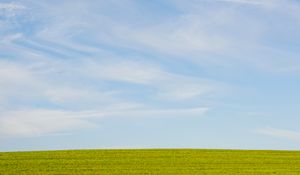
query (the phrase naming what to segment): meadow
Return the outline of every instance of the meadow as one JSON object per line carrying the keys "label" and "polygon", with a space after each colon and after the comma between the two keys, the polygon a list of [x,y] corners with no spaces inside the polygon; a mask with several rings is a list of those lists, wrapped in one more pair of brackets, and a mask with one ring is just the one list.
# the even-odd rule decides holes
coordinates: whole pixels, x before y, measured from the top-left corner
{"label": "meadow", "polygon": [[292,175],[300,175],[300,151],[257,151],[235,150],[212,150],[190,149],[131,149],[127,150],[79,150],[57,151],[16,152],[0,152],[0,175],[19,175],[26,174],[35,175],[60,174],[65,175],[70,174],[78,174],[82,175],[87,174],[110,175],[146,175],[159,174],[163,175],[167,174],[174,175],[179,174],[200,175],[211,175],[215,174],[230,175],[241,174],[246,175],[250,174],[254,175],[265,174]]}

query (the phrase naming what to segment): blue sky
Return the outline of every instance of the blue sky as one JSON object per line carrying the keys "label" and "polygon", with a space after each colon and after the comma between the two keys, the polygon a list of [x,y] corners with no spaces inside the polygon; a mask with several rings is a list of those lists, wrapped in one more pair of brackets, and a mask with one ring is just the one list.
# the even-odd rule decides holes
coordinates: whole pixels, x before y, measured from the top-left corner
{"label": "blue sky", "polygon": [[42,1],[28,0],[12,1],[0,0],[0,151],[59,149],[113,148],[202,148],[259,149],[300,149],[300,111],[299,107],[300,97],[300,2],[295,0],[153,0],[121,0]]}

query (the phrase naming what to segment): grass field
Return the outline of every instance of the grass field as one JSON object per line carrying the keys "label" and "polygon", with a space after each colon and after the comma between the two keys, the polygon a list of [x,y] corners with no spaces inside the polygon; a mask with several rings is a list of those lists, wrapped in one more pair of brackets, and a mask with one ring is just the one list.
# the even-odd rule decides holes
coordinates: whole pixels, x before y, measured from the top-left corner
{"label": "grass field", "polygon": [[143,150],[85,150],[63,151],[20,152],[0,153],[0,175],[13,175],[28,174],[32,175],[39,174],[88,174],[111,175],[123,175],[134,174],[138,175],[155,174],[187,174],[194,175],[199,174],[203,175],[218,174],[226,175],[231,174],[251,174],[255,175],[264,174],[276,174],[283,175],[287,174],[296,175],[300,175],[300,152],[284,151],[250,151],[228,150],[208,150],[186,149],[147,149]]}

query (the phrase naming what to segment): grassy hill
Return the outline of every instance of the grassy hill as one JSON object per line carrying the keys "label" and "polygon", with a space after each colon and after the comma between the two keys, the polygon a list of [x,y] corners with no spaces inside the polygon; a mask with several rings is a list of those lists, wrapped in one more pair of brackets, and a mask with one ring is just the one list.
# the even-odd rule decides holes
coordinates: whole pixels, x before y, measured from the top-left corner
{"label": "grassy hill", "polygon": [[241,174],[245,175],[250,174],[254,175],[261,174],[300,175],[300,152],[286,151],[251,151],[229,150],[208,150],[186,149],[148,149],[136,150],[81,150],[59,151],[23,152],[16,152],[0,153],[0,175],[17,174],[17,175],[28,174],[32,175],[39,174],[78,174],[82,175],[87,174],[112,175],[125,175],[134,174],[138,175],[163,174],[177,175],[175,174],[206,175],[217,174],[228,175]]}

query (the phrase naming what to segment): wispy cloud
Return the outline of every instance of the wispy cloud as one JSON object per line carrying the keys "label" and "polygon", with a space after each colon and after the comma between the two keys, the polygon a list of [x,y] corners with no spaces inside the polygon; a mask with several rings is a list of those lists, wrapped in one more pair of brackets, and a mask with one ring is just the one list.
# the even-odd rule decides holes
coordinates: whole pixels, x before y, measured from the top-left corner
{"label": "wispy cloud", "polygon": [[[57,61],[42,57],[37,56],[37,58],[25,58],[26,64],[21,60],[17,61],[0,61],[0,84],[5,85],[0,87],[1,91],[0,95],[1,113],[0,117],[1,129],[0,135],[3,137],[26,137],[41,136],[50,134],[70,132],[77,128],[87,128],[95,126],[89,120],[93,118],[118,117],[185,117],[202,116],[209,109],[200,107],[198,108],[189,107],[181,108],[164,107],[164,105],[154,106],[146,101],[140,103],[135,103],[136,99],[133,97],[123,98],[127,94],[136,94],[140,96],[156,96],[159,103],[167,99],[178,100],[185,100],[195,98],[207,93],[214,91],[212,82],[202,80],[196,77],[180,75],[168,72],[155,65],[142,62],[123,61],[116,58],[112,58],[116,61],[101,61],[93,59],[71,61],[72,65],[81,65],[79,66],[69,66],[70,62],[65,62]],[[123,83],[144,86],[144,89],[153,89],[150,94],[143,94],[144,92],[134,92],[130,88],[114,86],[107,89],[100,86],[108,82]],[[80,82],[95,82],[101,87],[90,87],[90,83],[86,85]],[[34,108],[37,102],[42,108]],[[55,107],[55,109],[48,108],[50,106]]]}
{"label": "wispy cloud", "polygon": [[[65,47],[68,51],[73,50],[82,51],[93,54],[101,52],[100,47],[97,47],[93,44],[106,45],[107,47],[126,48],[159,55],[163,55],[168,58],[175,57],[198,64],[204,67],[208,67],[212,65],[223,67],[229,66],[227,70],[238,69],[240,66],[245,67],[251,67],[262,71],[273,72],[280,70],[280,72],[298,71],[298,68],[293,68],[300,63],[290,57],[291,52],[287,50],[279,50],[263,42],[267,35],[276,35],[278,27],[275,23],[264,18],[258,18],[256,14],[247,13],[242,7],[216,6],[213,5],[208,9],[203,8],[203,1],[191,1],[190,5],[201,9],[195,10],[189,8],[181,14],[177,14],[168,18],[164,18],[152,23],[150,18],[144,17],[145,25],[137,25],[132,21],[121,22],[119,15],[113,15],[103,10],[103,13],[97,13],[93,7],[96,6],[103,7],[108,4],[125,11],[129,9],[139,17],[139,4],[134,2],[126,3],[127,7],[121,7],[113,3],[108,3],[100,2],[92,6],[88,3],[81,2],[75,3],[62,3],[64,7],[58,8],[54,5],[50,3],[38,3],[40,8],[46,8],[44,12],[39,13],[44,18],[50,19],[48,23],[39,30],[34,35],[38,42],[32,40],[27,42],[45,50],[49,49],[49,52],[67,55],[72,55],[72,53],[67,53]],[[297,5],[289,1],[284,3],[277,0],[273,1],[239,0],[221,0],[219,1],[249,4],[274,4],[274,8],[270,9],[259,9],[260,13],[268,15],[271,10],[275,15],[284,16],[288,19],[292,18],[290,13],[297,14]],[[85,8],[79,12],[77,10],[78,6]],[[219,2],[217,1],[210,1],[206,3]],[[288,12],[281,9],[290,9]],[[277,56],[280,51],[281,57]],[[86,45],[83,43],[91,43]]]}
{"label": "wispy cloud", "polygon": [[256,131],[257,133],[262,134],[268,136],[274,137],[281,138],[293,141],[300,142],[300,132],[293,131],[291,130],[280,129],[269,127],[265,127],[267,128],[257,129]]}
{"label": "wispy cloud", "polygon": [[119,61],[107,62],[101,62],[93,61],[90,63],[88,63],[86,69],[87,73],[98,78],[106,80],[111,80],[125,82],[140,84],[149,84],[153,82],[153,81],[157,81],[165,79],[166,73],[158,68],[154,66],[156,65],[151,66],[140,62],[117,60]]}
{"label": "wispy cloud", "polygon": [[[20,3],[15,2],[3,3],[0,2],[0,24],[1,28],[0,31],[6,28],[9,28],[10,23],[5,23],[6,26],[2,26],[1,23],[8,22],[17,23],[16,19],[13,18],[15,18],[23,13],[23,11],[27,9],[27,7]],[[0,35],[1,37],[1,33]]]}
{"label": "wispy cloud", "polygon": [[156,90],[155,92],[158,96],[176,100],[177,99],[182,100],[186,99],[190,99],[204,95],[217,92],[222,88],[226,89],[226,86],[208,79],[191,76],[184,75],[168,72],[163,69],[157,65],[141,61],[125,61],[117,59],[112,62],[101,62],[95,61],[89,62],[84,66],[88,66],[84,70],[92,77],[104,80],[124,82],[136,84],[140,84],[145,86]]}
{"label": "wispy cloud", "polygon": [[274,3],[277,1],[275,0],[214,0],[217,2],[221,2],[236,3],[244,4],[257,5],[265,5],[269,4]]}
{"label": "wispy cloud", "polygon": [[[130,0],[118,1],[62,1],[59,6],[53,1],[30,1],[0,2],[0,135],[11,137],[29,137],[61,133],[71,133],[81,126],[86,129],[102,123],[93,121],[108,117],[184,117],[205,115],[208,109],[217,110],[213,115],[220,113],[225,117],[231,109],[219,109],[217,104],[238,104],[240,110],[256,109],[257,105],[272,107],[268,100],[289,92],[296,94],[297,90],[293,90],[300,70],[299,51],[298,47],[300,38],[296,33],[300,30],[299,15],[300,3],[290,0],[198,0],[134,1]],[[297,133],[270,128],[258,130],[263,134],[296,139]],[[259,92],[257,96],[243,92],[228,93],[232,87],[243,88]],[[284,98],[296,97],[296,95],[287,94]],[[254,117],[265,114],[247,114]],[[279,85],[278,80],[286,81]],[[290,86],[288,91],[281,89]],[[285,77],[276,77],[280,73]]]}
{"label": "wispy cloud", "polygon": [[80,119],[80,117],[85,114],[77,114],[73,112],[69,112],[57,110],[43,110],[37,109],[39,110],[23,110],[9,111],[11,112],[6,111],[1,113],[0,121],[0,135],[3,139],[3,137],[25,137],[42,136],[45,134],[49,134],[62,131],[66,131],[69,129],[89,127],[93,124]]}
{"label": "wispy cloud", "polygon": [[0,3],[0,10],[6,10],[10,11],[17,10],[22,10],[27,8],[23,5],[15,2],[11,2],[9,3]]}
{"label": "wispy cloud", "polygon": [[85,128],[95,127],[98,125],[92,124],[94,123],[88,120],[93,119],[99,119],[107,117],[120,117],[122,118],[127,117],[131,118],[156,117],[200,117],[204,115],[208,110],[208,108],[199,108],[165,109],[157,109],[135,108],[128,107],[126,108],[119,108],[103,109],[99,111],[78,111],[76,112],[72,111],[60,110],[38,109],[29,109],[10,111],[0,112],[0,137],[4,138],[7,137],[32,137],[56,134],[57,133],[63,133]]}

